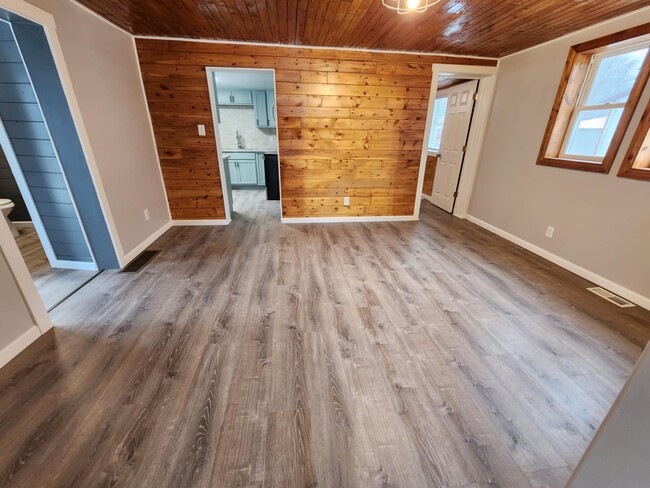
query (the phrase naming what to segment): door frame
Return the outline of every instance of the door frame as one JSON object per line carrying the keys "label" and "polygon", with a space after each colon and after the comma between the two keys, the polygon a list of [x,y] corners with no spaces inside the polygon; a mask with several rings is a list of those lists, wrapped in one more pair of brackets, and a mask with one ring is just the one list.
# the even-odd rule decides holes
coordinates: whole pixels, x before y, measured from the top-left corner
{"label": "door frame", "polygon": [[[275,69],[271,68],[255,68],[206,66],[206,75],[207,77],[215,140],[218,163],[222,188],[226,225],[232,221],[232,211],[228,197],[229,192],[233,190],[227,171],[223,157],[220,131],[217,111],[218,109],[217,96],[213,73],[221,71],[268,71],[272,72],[273,78],[273,86],[274,94],[277,99],[277,82]],[[282,208],[282,190],[280,166],[280,153],[277,117],[277,107],[273,105],[276,112],[276,137],[278,157],[278,171],[280,190],[280,207]],[[282,210],[280,214],[280,220],[282,220]]]}
{"label": "door frame", "polygon": [[0,0],[0,7],[15,14],[25,18],[41,26],[47,38],[49,48],[52,55],[71,115],[98,199],[101,210],[107,226],[112,245],[116,253],[119,265],[123,267],[129,262],[129,257],[125,253],[119,238],[116,226],[102,182],[88,133],[83,122],[81,111],[73,86],[58,36],[54,16],[48,12],[24,0]]}
{"label": "door frame", "polygon": [[[35,229],[52,268],[60,268],[81,270],[98,271],[98,267],[84,227],[79,215],[76,202],[71,191],[56,148],[52,142],[53,150],[69,196],[87,248],[92,258],[92,262],[62,260],[58,258],[51,243],[48,233],[44,225],[19,161],[5,127],[4,123],[0,118],[0,144],[22,197],[27,207]],[[47,122],[43,116],[45,126],[51,141],[51,136]]]}
{"label": "door frame", "polygon": [[484,138],[486,132],[495,91],[498,67],[484,66],[433,64],[432,69],[431,89],[429,99],[421,157],[414,212],[414,217],[419,218],[421,207],[425,171],[428,152],[428,143],[432,122],[434,106],[437,94],[437,86],[441,75],[471,80],[475,79],[479,80],[478,99],[475,103],[473,115],[468,137],[467,150],[465,154],[458,187],[458,191],[453,210],[453,215],[460,218],[467,217],[474,187]]}

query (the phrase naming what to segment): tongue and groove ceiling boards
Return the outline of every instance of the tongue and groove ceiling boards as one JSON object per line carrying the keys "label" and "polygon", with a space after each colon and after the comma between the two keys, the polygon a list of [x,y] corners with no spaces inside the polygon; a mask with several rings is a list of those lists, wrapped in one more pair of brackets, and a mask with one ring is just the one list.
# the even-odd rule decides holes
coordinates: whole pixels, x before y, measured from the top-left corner
{"label": "tongue and groove ceiling boards", "polygon": [[399,15],[383,7],[379,0],[115,0],[76,0],[134,35],[230,40],[301,45],[411,51],[500,57],[556,38],[563,35],[649,5],[650,0],[443,0],[422,14]]}

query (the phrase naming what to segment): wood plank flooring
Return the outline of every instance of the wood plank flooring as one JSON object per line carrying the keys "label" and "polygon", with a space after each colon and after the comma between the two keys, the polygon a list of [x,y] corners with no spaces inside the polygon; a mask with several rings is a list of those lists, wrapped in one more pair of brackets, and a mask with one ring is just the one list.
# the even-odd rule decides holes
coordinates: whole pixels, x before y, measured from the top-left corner
{"label": "wood plank flooring", "polygon": [[270,487],[343,486],[562,488],[650,336],[650,313],[639,308],[622,310],[586,291],[587,282],[467,222],[453,218],[424,201],[420,222],[364,224],[281,225],[279,202],[265,202],[263,192],[235,192],[237,215],[229,227],[174,227],[151,247],[162,250],[140,274],[103,273],[52,312],[57,327],[0,371],[0,487],[205,487],[260,486]]}
{"label": "wood plank flooring", "polygon": [[31,224],[19,224],[17,228],[20,234],[16,239],[17,244],[30,272],[33,280],[47,310],[51,309],[99,273],[92,271],[52,268],[48,260],[37,233]]}

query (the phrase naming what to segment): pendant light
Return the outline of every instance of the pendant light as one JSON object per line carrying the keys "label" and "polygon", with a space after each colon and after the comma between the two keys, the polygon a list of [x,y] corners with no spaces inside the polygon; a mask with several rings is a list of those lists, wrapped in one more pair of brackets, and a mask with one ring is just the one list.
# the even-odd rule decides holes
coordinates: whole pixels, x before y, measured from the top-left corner
{"label": "pendant light", "polygon": [[413,12],[418,13],[422,13],[435,4],[439,3],[442,0],[382,0],[382,4],[387,8],[395,11],[400,14],[405,14]]}

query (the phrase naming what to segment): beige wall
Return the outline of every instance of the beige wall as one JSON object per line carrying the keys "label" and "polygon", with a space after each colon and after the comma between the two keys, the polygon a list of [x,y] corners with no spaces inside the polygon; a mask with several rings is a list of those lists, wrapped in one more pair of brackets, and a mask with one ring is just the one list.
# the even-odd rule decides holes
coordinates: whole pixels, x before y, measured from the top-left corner
{"label": "beige wall", "polygon": [[[616,177],[616,173],[650,94],[650,90],[646,90],[623,143],[613,168],[609,175],[538,166],[535,163],[569,48],[572,45],[650,21],[650,10],[646,9],[630,16],[606,23],[501,60],[494,103],[482,153],[477,181],[470,208],[470,215],[533,244],[645,297],[650,297],[650,261],[647,257],[650,240],[650,221],[648,214],[650,199],[650,183]],[[544,236],[548,224],[556,228],[554,239],[549,239]]]}
{"label": "beige wall", "polygon": [[[169,221],[168,210],[136,57],[133,41],[129,35],[112,27],[69,0],[29,0],[29,2],[53,15],[56,23],[58,36],[99,172],[123,252],[127,254]],[[144,218],[144,208],[149,208],[151,219],[147,222]]]}
{"label": "beige wall", "polygon": [[650,437],[650,424],[648,410],[650,402],[650,345],[643,353],[625,386],[592,441],[568,483],[566,488],[636,488],[650,486],[650,463],[648,463],[648,449]]}

